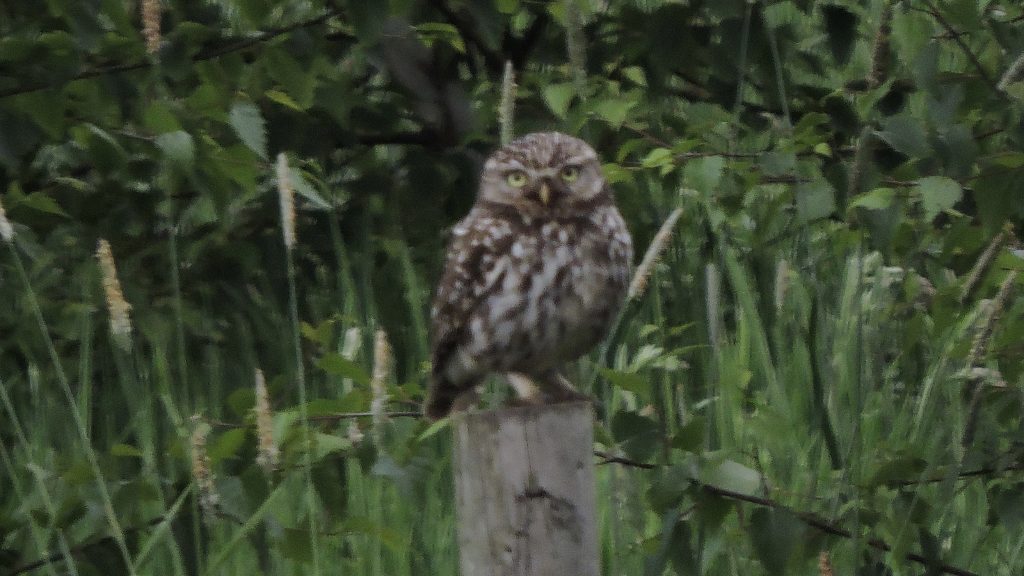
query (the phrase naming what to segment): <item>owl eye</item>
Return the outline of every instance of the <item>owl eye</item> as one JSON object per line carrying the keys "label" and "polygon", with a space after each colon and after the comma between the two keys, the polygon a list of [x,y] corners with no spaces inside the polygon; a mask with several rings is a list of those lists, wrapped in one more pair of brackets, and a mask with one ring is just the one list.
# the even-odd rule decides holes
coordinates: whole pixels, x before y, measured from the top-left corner
{"label": "owl eye", "polygon": [[512,171],[506,174],[506,180],[509,185],[516,188],[521,188],[526,185],[528,179],[526,174],[522,171],[516,170],[517,171]]}
{"label": "owl eye", "polygon": [[580,173],[580,167],[573,165],[563,167],[560,174],[563,181],[570,183],[576,180]]}

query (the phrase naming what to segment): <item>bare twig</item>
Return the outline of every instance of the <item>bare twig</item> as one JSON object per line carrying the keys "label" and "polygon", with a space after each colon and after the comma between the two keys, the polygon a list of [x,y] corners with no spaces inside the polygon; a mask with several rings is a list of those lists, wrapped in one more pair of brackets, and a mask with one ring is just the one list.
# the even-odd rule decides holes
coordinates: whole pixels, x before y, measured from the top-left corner
{"label": "bare twig", "polygon": [[998,94],[1002,95],[1002,91],[998,87],[995,81],[984,68],[976,54],[970,48],[962,38],[962,34],[953,27],[937,8],[931,0],[922,0],[922,2],[928,9],[924,11],[929,14],[939,22],[951,35],[953,39],[972,63],[981,78]]}
{"label": "bare twig", "polygon": [[[974,366],[984,358],[987,353],[992,336],[1008,300],[1019,274],[1019,270],[1011,270],[1002,283],[996,296],[989,305],[980,329],[973,342],[966,365],[969,369]],[[979,379],[975,386],[967,409],[968,413],[961,444],[966,447],[972,443],[980,410],[980,400],[985,386],[983,379]]]}
{"label": "bare twig", "polygon": [[997,253],[1012,232],[1012,227],[1007,226],[997,235],[993,239],[983,252],[970,271],[962,287],[959,301],[962,303],[970,296],[978,282],[993,260],[994,260]]}
{"label": "bare twig", "polygon": [[601,461],[596,464],[598,465],[602,465],[614,463],[636,468],[647,469],[654,469],[658,467],[656,465],[632,460],[622,457],[618,457],[603,451],[594,451],[595,456],[601,458]]}
{"label": "bare twig", "polygon": [[[374,412],[368,411],[363,412],[350,412],[316,415],[308,417],[311,422],[333,422],[356,418],[369,418],[374,416]],[[233,422],[229,422],[221,420],[208,420],[207,422],[212,426],[220,428],[251,428],[255,426],[255,423]],[[382,413],[387,418],[419,418],[423,417],[422,411],[392,411]]]}
{"label": "bare twig", "polygon": [[1016,82],[1024,73],[1024,53],[1021,53],[1015,61],[1014,61],[1001,78],[998,84],[998,88],[1004,92],[1009,88],[1010,84]]}

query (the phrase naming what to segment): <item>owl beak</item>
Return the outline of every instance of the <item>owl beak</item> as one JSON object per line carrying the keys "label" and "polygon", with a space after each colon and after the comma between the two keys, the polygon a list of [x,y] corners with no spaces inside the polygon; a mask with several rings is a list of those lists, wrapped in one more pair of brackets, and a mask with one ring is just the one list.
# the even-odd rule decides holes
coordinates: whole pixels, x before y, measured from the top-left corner
{"label": "owl beak", "polygon": [[551,191],[549,186],[547,182],[543,181],[538,192],[538,195],[542,203],[546,206],[550,203]]}

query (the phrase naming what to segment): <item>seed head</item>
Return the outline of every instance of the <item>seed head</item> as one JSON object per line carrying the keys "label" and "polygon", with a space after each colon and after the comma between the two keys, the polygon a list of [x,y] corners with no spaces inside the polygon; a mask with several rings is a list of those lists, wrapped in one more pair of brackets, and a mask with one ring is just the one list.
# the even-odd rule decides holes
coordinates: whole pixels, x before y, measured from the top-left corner
{"label": "seed head", "polygon": [[279,459],[279,450],[274,440],[273,433],[273,418],[270,405],[268,392],[262,370],[255,369],[255,403],[254,410],[255,414],[258,440],[258,454],[256,460],[257,464],[269,475],[277,468]]}
{"label": "seed head", "polygon": [[640,264],[636,270],[628,290],[628,299],[632,300],[642,296],[647,287],[647,283],[660,256],[668,244],[675,226],[682,213],[682,208],[676,208],[665,221],[653,239]]}
{"label": "seed head", "polygon": [[375,434],[378,427],[387,421],[386,407],[388,402],[387,381],[392,369],[392,354],[385,330],[378,329],[375,335],[374,346],[374,363],[371,381],[371,388],[372,398],[370,410],[372,416]]}
{"label": "seed head", "polygon": [[97,247],[96,256],[100,266],[105,297],[110,317],[110,329],[115,341],[122,349],[127,350],[131,348],[131,324],[129,314],[131,306],[124,298],[109,242],[104,239],[99,239]]}
{"label": "seed head", "polygon": [[147,53],[151,55],[156,54],[159,50],[161,39],[160,21],[161,11],[159,0],[142,0],[141,5],[141,16],[143,27],[143,35],[145,39]]}
{"label": "seed head", "polygon": [[293,248],[296,242],[295,224],[296,218],[294,202],[294,190],[287,157],[283,152],[278,154],[276,169],[283,237],[285,246],[289,251]]}
{"label": "seed head", "polygon": [[0,237],[4,242],[11,243],[14,237],[14,231],[11,223],[7,218],[2,203],[0,203]]}
{"label": "seed head", "polygon": [[191,439],[192,472],[194,481],[197,487],[199,495],[199,503],[205,519],[209,524],[216,517],[219,498],[215,488],[210,459],[206,447],[210,427],[199,414],[192,416],[193,429]]}

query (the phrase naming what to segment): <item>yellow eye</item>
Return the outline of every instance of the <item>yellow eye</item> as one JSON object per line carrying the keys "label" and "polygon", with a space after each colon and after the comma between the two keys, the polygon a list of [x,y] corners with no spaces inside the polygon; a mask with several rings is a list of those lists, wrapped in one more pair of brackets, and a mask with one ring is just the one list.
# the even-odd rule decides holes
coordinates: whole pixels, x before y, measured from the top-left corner
{"label": "yellow eye", "polygon": [[580,173],[580,167],[572,165],[571,166],[567,166],[562,169],[560,174],[563,181],[570,183],[576,180]]}
{"label": "yellow eye", "polygon": [[512,171],[506,174],[506,179],[509,185],[517,188],[521,188],[526,185],[528,179],[526,174],[522,171],[516,170],[517,171]]}

